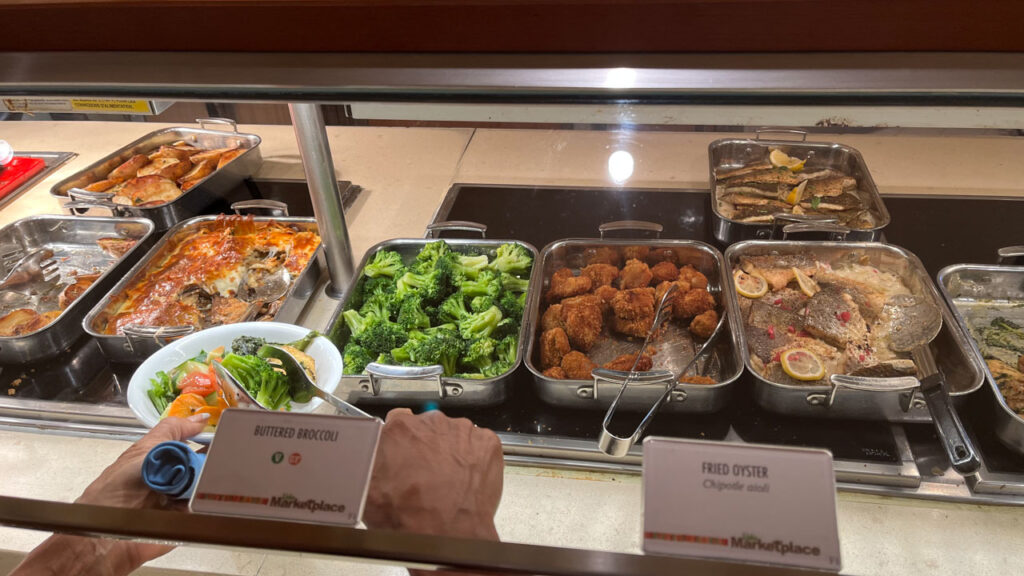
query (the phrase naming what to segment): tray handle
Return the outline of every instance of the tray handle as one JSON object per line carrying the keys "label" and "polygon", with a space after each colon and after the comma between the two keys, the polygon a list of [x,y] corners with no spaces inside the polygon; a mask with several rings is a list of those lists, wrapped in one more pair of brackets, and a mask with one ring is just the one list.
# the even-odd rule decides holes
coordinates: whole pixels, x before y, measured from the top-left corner
{"label": "tray handle", "polygon": [[430,239],[438,238],[437,234],[444,231],[455,230],[473,232],[478,232],[482,238],[486,238],[487,225],[470,221],[441,221],[428,224],[426,228],[425,238]]}
{"label": "tray handle", "polygon": [[658,238],[665,228],[662,225],[654,222],[637,220],[621,220],[602,224],[598,227],[600,238],[604,239],[606,232],[634,230],[638,231],[653,232]]}
{"label": "tray handle", "polygon": [[72,201],[64,204],[63,207],[70,215],[80,215],[85,214],[89,209],[100,208],[109,210],[112,216],[117,216],[121,214],[121,207],[117,204],[107,201]]}
{"label": "tray handle", "polygon": [[423,366],[396,366],[374,363],[366,365],[366,372],[369,377],[369,385],[362,387],[364,392],[368,392],[373,396],[379,396],[381,392],[381,379],[414,380],[423,380],[432,379],[436,380],[439,397],[443,399],[449,396],[459,396],[462,392],[462,387],[456,384],[450,384],[446,386],[443,380],[443,367],[439,365]]}
{"label": "tray handle", "polygon": [[238,133],[237,124],[234,120],[226,118],[214,117],[210,118],[198,118],[194,121],[204,130],[207,124],[211,124],[230,127],[232,132]]}
{"label": "tray handle", "polygon": [[66,194],[68,198],[74,201],[100,201],[111,200],[114,196],[114,194],[110,192],[104,192],[90,191],[75,187],[73,187],[67,190]]}
{"label": "tray handle", "polygon": [[[786,229],[794,225],[810,225],[814,226],[827,225],[833,225],[838,226],[838,219],[832,216],[803,214],[797,214],[781,213],[774,215],[768,237],[762,239],[785,239]],[[788,233],[827,232],[837,232],[837,230],[832,228],[826,229],[816,228],[808,227],[794,229],[790,228]],[[844,227],[841,227],[846,233],[850,231]]]}
{"label": "tray handle", "polygon": [[135,347],[137,343],[152,339],[160,348],[176,339],[195,332],[195,327],[191,326],[149,326],[130,324],[121,329],[127,340],[127,344],[130,351],[136,352]]}
{"label": "tray handle", "polygon": [[819,232],[829,234],[829,240],[836,241],[844,241],[849,233],[850,229],[841,225],[828,223],[793,223],[782,227],[782,239],[786,240],[790,234],[798,234]]}
{"label": "tray handle", "polygon": [[1024,263],[1024,245],[1020,245],[1014,246],[1003,247],[997,250],[997,263],[1002,265],[1005,264],[1016,265]]}
{"label": "tray handle", "polygon": [[872,392],[903,392],[900,396],[900,406],[904,413],[915,407],[924,407],[924,399],[920,395],[919,390],[920,384],[916,378],[912,376],[885,378],[867,377],[835,374],[830,377],[831,391],[827,394],[813,393],[807,395],[806,399],[809,404],[829,408],[835,404],[838,392],[842,389]]}
{"label": "tray handle", "polygon": [[231,203],[230,208],[237,214],[242,215],[247,212],[264,211],[270,216],[275,217],[285,217],[289,216],[288,206],[286,203],[272,200],[262,199],[254,199]]}
{"label": "tray handle", "polygon": [[755,129],[755,140],[761,140],[761,134],[776,134],[797,135],[801,137],[800,142],[806,142],[808,132],[802,130],[792,129],[785,129],[765,127]]}

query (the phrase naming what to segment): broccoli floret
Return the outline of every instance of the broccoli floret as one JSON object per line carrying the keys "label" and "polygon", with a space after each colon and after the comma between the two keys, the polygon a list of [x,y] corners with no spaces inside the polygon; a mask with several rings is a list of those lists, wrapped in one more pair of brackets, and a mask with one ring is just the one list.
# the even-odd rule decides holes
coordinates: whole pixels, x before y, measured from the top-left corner
{"label": "broccoli floret", "polygon": [[433,303],[439,302],[449,290],[450,278],[441,268],[436,268],[424,273],[407,272],[396,282],[396,295],[399,299],[403,299],[410,294],[419,294],[424,302]]}
{"label": "broccoli floret", "polygon": [[499,376],[509,371],[512,367],[512,363],[499,360],[494,362],[481,370],[482,374],[487,378]]}
{"label": "broccoli floret", "polygon": [[381,320],[390,320],[393,314],[392,306],[396,299],[394,296],[384,295],[375,295],[365,300],[363,305],[359,310],[360,315],[366,318],[375,318]]}
{"label": "broccoli floret", "polygon": [[496,326],[491,336],[496,339],[500,339],[510,335],[517,335],[520,330],[521,326],[520,320],[517,318],[503,318]]}
{"label": "broccoli floret", "polygon": [[[290,389],[288,378],[283,374],[274,370],[273,366],[264,359],[256,356],[242,356],[234,354],[227,354],[221,363],[235,378],[256,400],[259,404],[271,410],[277,410],[290,399]],[[306,401],[297,397],[296,401]]]}
{"label": "broccoli floret", "polygon": [[311,330],[301,339],[286,344],[301,351],[305,351],[316,338],[322,334],[315,330]]}
{"label": "broccoli floret", "polygon": [[495,299],[490,296],[478,296],[471,299],[470,304],[470,310],[475,313],[483,312],[496,304]]}
{"label": "broccoli floret", "polygon": [[433,242],[427,243],[417,255],[417,262],[432,265],[443,257],[450,254],[450,248],[446,242],[441,240]]}
{"label": "broccoli floret", "polygon": [[386,250],[381,250],[375,254],[373,260],[364,267],[364,272],[365,276],[372,278],[383,276],[392,277],[399,276],[404,269],[404,265],[400,255],[394,251]]}
{"label": "broccoli floret", "polygon": [[394,362],[398,364],[410,363],[412,360],[411,349],[418,344],[414,341],[411,340],[406,342],[406,344],[401,347],[390,350],[390,355]]}
{"label": "broccoli floret", "polygon": [[465,354],[461,359],[461,364],[481,370],[493,363],[497,342],[490,338],[480,338],[469,343],[466,349]]}
{"label": "broccoli floret", "polygon": [[377,321],[369,324],[358,336],[354,334],[353,338],[373,355],[388,352],[395,348],[402,346],[408,339],[407,333],[397,324],[387,321]]}
{"label": "broccoli floret", "polygon": [[500,279],[502,288],[507,291],[510,291],[518,293],[524,293],[528,290],[529,280],[527,279],[522,279],[507,273],[502,273]]}
{"label": "broccoli floret", "polygon": [[[426,329],[421,332],[420,335],[425,336],[431,336],[441,331],[455,332],[456,334],[458,331],[458,326],[454,323],[446,323]],[[414,338],[414,334],[410,333],[410,338]]]}
{"label": "broccoli floret", "polygon": [[373,359],[369,352],[363,347],[353,342],[349,342],[344,348],[343,355],[343,374],[361,374],[365,369],[366,365],[373,361]]}
{"label": "broccoli floret", "polygon": [[397,323],[406,330],[411,330],[419,328],[429,328],[431,324],[430,319],[427,314],[423,311],[421,304],[421,298],[417,295],[408,295],[402,300],[397,318]]}
{"label": "broccoli floret", "polygon": [[357,339],[361,336],[368,326],[379,321],[378,317],[374,316],[363,317],[357,310],[347,310],[342,313],[344,321],[348,327],[353,339]]}
{"label": "broccoli floret", "polygon": [[396,282],[395,278],[384,276],[373,278],[363,276],[354,292],[352,297],[349,302],[348,307],[354,309],[358,309],[363,305],[366,300],[378,295],[393,295],[396,289]]}
{"label": "broccoli floret", "polygon": [[449,322],[457,322],[469,316],[470,312],[466,309],[464,299],[460,293],[456,293],[445,300],[439,308],[438,315],[439,319]]}
{"label": "broccoli floret", "polygon": [[501,294],[496,304],[502,312],[504,317],[511,318],[522,319],[525,306],[526,293],[517,294],[507,291]]}
{"label": "broccoli floret", "polygon": [[514,243],[508,243],[499,247],[496,252],[496,256],[494,260],[490,262],[489,267],[495,270],[502,272],[517,274],[522,274],[528,271],[532,264],[533,259],[531,254],[524,246]]}
{"label": "broccoli floret", "polygon": [[379,364],[392,365],[397,364],[393,356],[390,352],[386,352],[378,355],[378,356],[374,362]]}
{"label": "broccoli floret", "polygon": [[512,368],[512,364],[499,360],[475,372],[458,373],[455,377],[470,379],[485,379],[499,376],[506,373]]}
{"label": "broccoli floret", "polygon": [[514,335],[509,335],[502,338],[497,344],[495,348],[495,355],[498,361],[511,365],[515,360],[517,352],[518,338]]}
{"label": "broccoli floret", "polygon": [[462,254],[455,256],[454,262],[455,269],[464,276],[471,278],[476,278],[480,272],[486,268],[489,260],[486,255],[478,255],[474,256]]}
{"label": "broccoli floret", "polygon": [[267,343],[266,338],[243,335],[234,339],[231,344],[231,349],[234,354],[242,356],[252,355],[255,356],[260,348]]}
{"label": "broccoli floret", "polygon": [[500,276],[492,271],[488,270],[480,273],[475,280],[467,279],[462,281],[459,285],[459,291],[468,297],[485,296],[489,296],[496,299],[502,291],[502,284]]}
{"label": "broccoli floret", "polygon": [[467,340],[475,340],[481,338],[490,337],[502,319],[502,314],[499,308],[493,306],[486,311],[468,316],[459,321],[459,331],[463,338]]}
{"label": "broccoli floret", "polygon": [[443,365],[445,376],[454,374],[457,363],[463,352],[463,343],[455,330],[446,326],[432,328],[423,332],[415,331],[410,333],[409,339],[402,347],[391,350],[391,354],[397,362],[408,363],[422,366],[436,364]]}

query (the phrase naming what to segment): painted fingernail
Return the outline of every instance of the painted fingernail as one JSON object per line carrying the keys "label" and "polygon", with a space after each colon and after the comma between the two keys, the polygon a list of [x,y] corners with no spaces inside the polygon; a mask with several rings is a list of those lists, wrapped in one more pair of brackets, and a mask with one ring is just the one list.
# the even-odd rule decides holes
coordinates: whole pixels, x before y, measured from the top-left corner
{"label": "painted fingernail", "polygon": [[185,418],[191,422],[205,422],[210,418],[211,414],[209,413],[197,413]]}

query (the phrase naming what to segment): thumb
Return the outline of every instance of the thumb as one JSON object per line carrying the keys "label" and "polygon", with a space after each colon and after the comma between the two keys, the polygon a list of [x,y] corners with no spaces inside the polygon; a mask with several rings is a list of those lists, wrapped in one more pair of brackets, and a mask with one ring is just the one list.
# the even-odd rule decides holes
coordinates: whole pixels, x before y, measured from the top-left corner
{"label": "thumb", "polygon": [[201,433],[205,428],[210,417],[209,413],[198,413],[186,418],[172,417],[165,418],[158,423],[147,435],[155,436],[155,439],[159,441],[166,441],[170,440],[181,441],[191,438]]}

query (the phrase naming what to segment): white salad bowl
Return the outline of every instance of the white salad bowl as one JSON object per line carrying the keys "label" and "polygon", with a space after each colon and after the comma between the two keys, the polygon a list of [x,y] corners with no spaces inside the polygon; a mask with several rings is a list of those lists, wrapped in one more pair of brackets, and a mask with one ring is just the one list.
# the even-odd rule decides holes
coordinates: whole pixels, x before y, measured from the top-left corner
{"label": "white salad bowl", "polygon": [[[152,403],[147,393],[151,386],[151,382],[159,371],[168,371],[203,351],[207,352],[221,346],[230,351],[231,342],[237,337],[245,335],[264,338],[268,343],[287,343],[301,339],[309,333],[309,329],[289,324],[269,322],[247,322],[209,328],[184,337],[169,344],[146,359],[132,375],[127,392],[127,402],[135,415],[148,429],[153,427],[160,421],[160,414]],[[320,336],[312,341],[306,351],[316,362],[316,384],[327,392],[334,393],[342,376],[342,357],[336,346],[327,338]],[[315,397],[307,403],[291,403],[291,412],[306,413],[314,411],[324,402]],[[213,432],[203,432],[191,440],[202,443],[212,442]]]}

